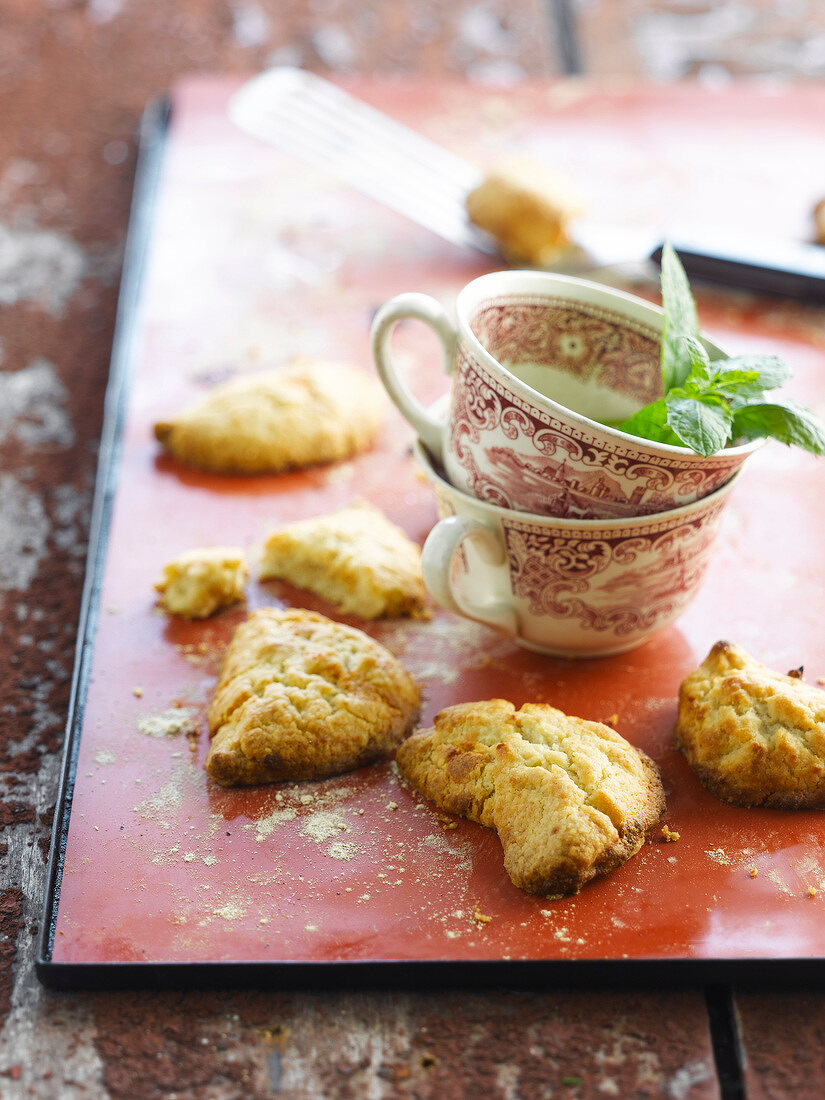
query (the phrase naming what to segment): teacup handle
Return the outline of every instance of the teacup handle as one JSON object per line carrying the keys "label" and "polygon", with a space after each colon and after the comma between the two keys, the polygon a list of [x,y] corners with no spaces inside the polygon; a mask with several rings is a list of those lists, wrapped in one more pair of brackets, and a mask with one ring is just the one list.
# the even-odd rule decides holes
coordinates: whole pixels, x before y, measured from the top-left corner
{"label": "teacup handle", "polygon": [[389,395],[402,414],[415,429],[422,442],[439,463],[443,463],[443,438],[445,423],[432,415],[407,387],[397,372],[390,350],[390,342],[393,329],[400,320],[411,318],[419,320],[431,327],[442,345],[444,373],[450,376],[454,373],[457,344],[457,333],[449,316],[441,304],[431,296],[415,292],[408,292],[396,296],[380,308],[374,319],[371,332],[373,357],[380,377]]}
{"label": "teacup handle", "polygon": [[499,599],[489,589],[481,594],[483,598],[477,601],[468,600],[455,590],[451,581],[453,557],[465,539],[473,538],[481,558],[491,566],[506,566],[507,555],[498,533],[478,521],[468,517],[454,515],[440,520],[431,531],[422,549],[422,572],[425,585],[434,599],[443,607],[458,614],[514,635],[518,632],[518,621],[513,607],[505,600]]}

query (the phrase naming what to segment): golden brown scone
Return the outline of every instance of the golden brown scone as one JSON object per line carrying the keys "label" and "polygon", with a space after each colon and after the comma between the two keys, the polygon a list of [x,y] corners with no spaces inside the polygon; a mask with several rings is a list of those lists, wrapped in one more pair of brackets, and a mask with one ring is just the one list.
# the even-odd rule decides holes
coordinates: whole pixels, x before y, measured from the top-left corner
{"label": "golden brown scone", "polygon": [[260,575],[262,579],[278,578],[322,596],[345,614],[353,614],[369,620],[385,617],[427,618],[426,593],[421,572],[421,549],[398,527],[389,521],[379,509],[366,501],[357,501],[332,513],[294,522],[272,533],[264,544]]}
{"label": "golden brown scone", "polygon": [[213,547],[186,551],[164,565],[162,579],[154,587],[160,594],[160,604],[169,613],[192,619],[205,618],[221,609],[243,601],[245,584],[248,577],[248,569],[242,549],[227,547]]}
{"label": "golden brown scone", "polygon": [[154,434],[166,450],[183,463],[215,472],[251,474],[270,473],[346,459],[369,448],[384,421],[386,396],[378,380],[351,364],[309,361],[236,378],[214,388],[172,420],[155,423]]}
{"label": "golden brown scone", "polygon": [[517,711],[511,702],[497,699],[448,707],[436,716],[433,728],[418,732],[401,744],[396,757],[402,776],[440,808],[495,829],[503,845],[505,868],[516,887],[533,894],[558,895],[575,893],[592,878],[614,869],[637,852],[666,807],[658,769],[648,757],[607,726],[569,716],[546,704],[526,704]]}
{"label": "golden brown scone", "polygon": [[420,702],[419,687],[395,657],[376,641],[360,631],[305,610],[264,608],[256,611],[237,628],[227,650],[208,715],[211,743],[205,770],[217,782],[226,786],[324,778],[365,765],[390,754],[415,723]]}
{"label": "golden brown scone", "polygon": [[799,676],[781,674],[762,665],[734,644],[721,640],[714,645],[704,662],[684,680],[680,688],[676,743],[707,789],[725,802],[744,807],[809,808],[825,806],[825,692],[804,682]]}
{"label": "golden brown scone", "polygon": [[466,208],[471,221],[495,237],[507,258],[539,266],[552,261],[565,253],[571,246],[569,227],[571,219],[580,212],[579,204],[566,185],[540,164],[521,158],[508,158],[495,167],[467,197]]}

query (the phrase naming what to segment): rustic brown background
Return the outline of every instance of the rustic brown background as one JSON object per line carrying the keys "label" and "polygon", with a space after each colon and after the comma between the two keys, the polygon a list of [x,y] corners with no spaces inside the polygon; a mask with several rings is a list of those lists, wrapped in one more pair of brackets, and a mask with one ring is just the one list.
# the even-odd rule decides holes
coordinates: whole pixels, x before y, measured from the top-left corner
{"label": "rustic brown background", "polygon": [[[0,1097],[146,1097],[311,1097],[614,1096],[711,1097],[719,1095],[702,993],[427,995],[420,994],[298,995],[190,993],[63,995],[41,990],[32,967],[71,676],[97,447],[134,165],[136,128],[143,106],[188,71],[254,72],[277,61],[335,74],[465,75],[470,81],[510,81],[569,72],[614,79],[825,80],[825,5],[815,0],[723,0],[569,0],[226,0],[0,0],[0,785]],[[822,1096],[825,1004],[820,996],[738,996],[749,1097]]]}

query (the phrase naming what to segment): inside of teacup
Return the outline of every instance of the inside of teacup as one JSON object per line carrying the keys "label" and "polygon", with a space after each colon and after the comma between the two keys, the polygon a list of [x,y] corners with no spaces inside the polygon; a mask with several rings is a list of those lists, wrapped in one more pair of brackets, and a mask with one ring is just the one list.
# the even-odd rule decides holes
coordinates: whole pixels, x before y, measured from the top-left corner
{"label": "inside of teacup", "polygon": [[480,303],[470,319],[470,329],[488,353],[532,389],[597,422],[621,420],[662,395],[660,363],[660,333],[657,328],[598,305],[552,297],[502,296]]}

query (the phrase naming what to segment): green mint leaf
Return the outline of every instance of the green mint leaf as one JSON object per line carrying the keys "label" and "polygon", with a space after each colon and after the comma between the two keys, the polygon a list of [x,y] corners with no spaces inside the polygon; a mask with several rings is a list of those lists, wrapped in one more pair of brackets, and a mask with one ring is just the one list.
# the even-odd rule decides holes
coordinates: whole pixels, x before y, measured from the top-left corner
{"label": "green mint leaf", "polygon": [[683,266],[668,242],[662,248],[661,281],[664,318],[661,343],[661,369],[664,397],[648,405],[623,422],[613,425],[623,432],[656,442],[689,448],[703,456],[715,455],[733,440],[773,437],[784,443],[799,446],[816,455],[825,455],[825,425],[809,410],[791,401],[766,401],[765,392],[779,388],[792,376],[791,368],[777,357],[751,354],[712,360],[701,340],[696,308]]}
{"label": "green mint leaf", "polygon": [[765,402],[746,405],[734,411],[732,431],[734,438],[740,436],[751,439],[772,437],[789,446],[798,446],[815,455],[825,455],[825,426],[812,411],[790,400],[782,402]]}
{"label": "green mint leaf", "polygon": [[667,408],[667,423],[682,443],[703,456],[709,456],[724,448],[731,436],[733,415],[726,403],[720,399],[709,396],[694,396],[678,391],[668,394],[665,400]]}
{"label": "green mint leaf", "polygon": [[703,344],[698,338],[686,336],[682,338],[683,353],[689,367],[688,372],[682,384],[689,381],[702,385],[712,377],[712,365],[708,353]]}
{"label": "green mint leaf", "polygon": [[662,250],[661,267],[661,284],[664,315],[661,350],[661,365],[664,393],[683,383],[690,372],[691,362],[689,355],[685,354],[684,338],[699,340],[699,328],[696,307],[683,266],[669,243],[665,242]]}
{"label": "green mint leaf", "polygon": [[667,425],[667,405],[664,397],[645,406],[626,420],[616,425],[619,430],[631,435],[657,442],[679,446],[683,445],[681,441]]}
{"label": "green mint leaf", "polygon": [[720,386],[724,386],[731,397],[743,398],[747,399],[769,390],[779,388],[792,377],[792,371],[788,364],[774,356],[765,356],[745,355],[714,362],[713,367],[717,374]]}

